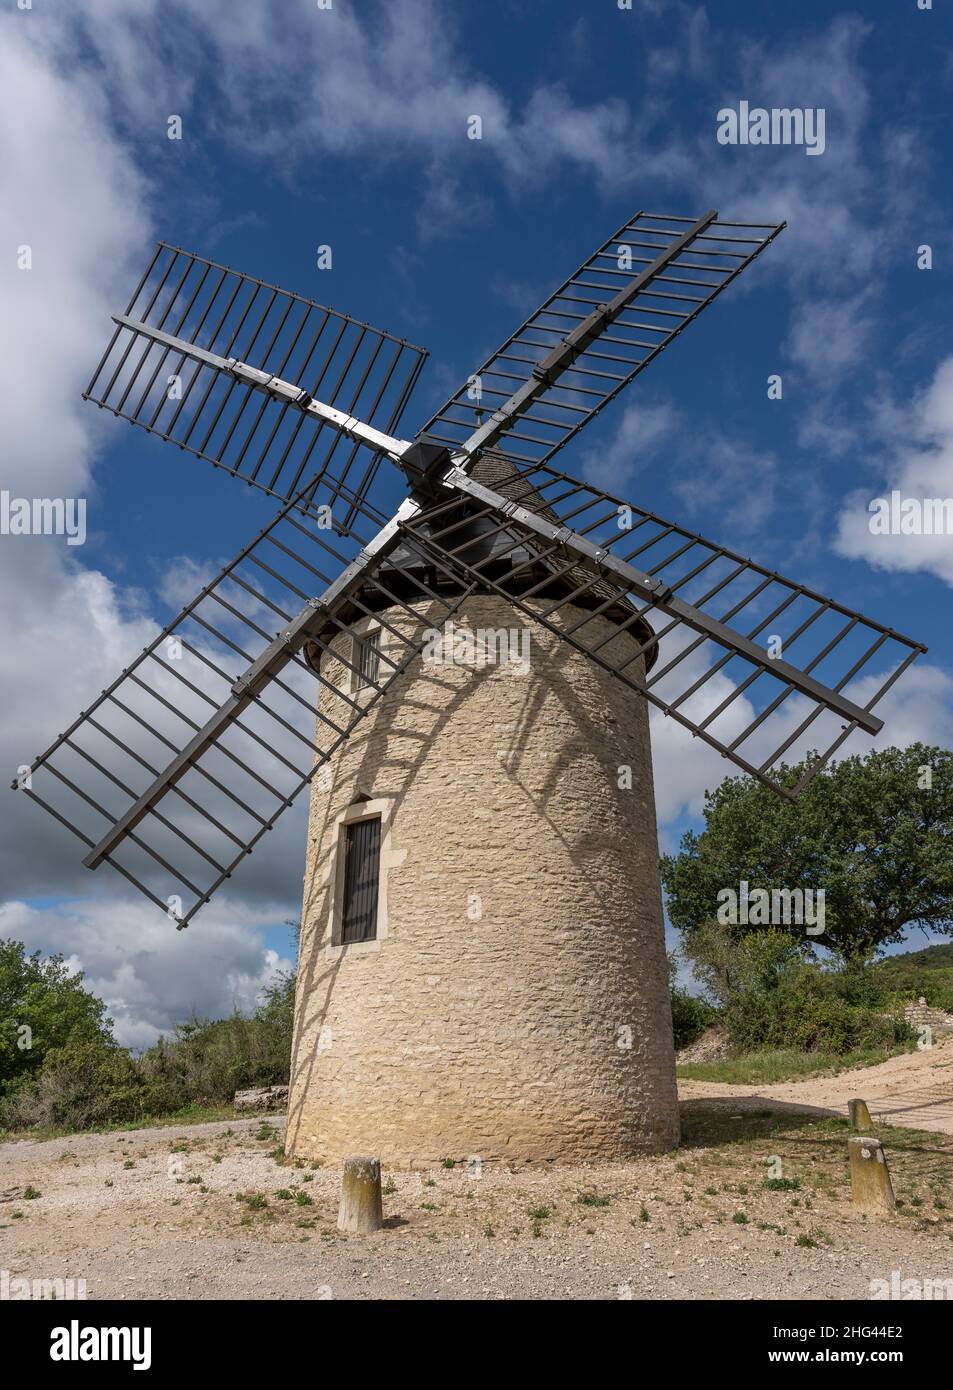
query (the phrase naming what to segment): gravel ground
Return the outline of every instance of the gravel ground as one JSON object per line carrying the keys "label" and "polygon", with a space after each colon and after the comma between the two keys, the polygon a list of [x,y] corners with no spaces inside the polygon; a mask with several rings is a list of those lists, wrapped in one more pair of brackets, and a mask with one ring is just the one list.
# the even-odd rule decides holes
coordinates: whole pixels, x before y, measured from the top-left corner
{"label": "gravel ground", "polygon": [[[953,1279],[953,1145],[941,1136],[885,1130],[894,1181],[905,1205],[889,1223],[865,1222],[850,1206],[843,1121],[817,1120],[786,1107],[742,1109],[699,1099],[683,1105],[684,1146],[673,1155],[599,1167],[485,1171],[475,1179],[459,1168],[385,1174],[385,1229],[371,1237],[343,1237],[335,1227],[340,1171],[290,1166],[280,1158],[281,1118],[158,1128],[0,1145],[0,1269],[33,1279],[84,1278],[89,1298],[188,1299],[654,1299],[869,1298],[871,1281],[901,1270],[904,1278]],[[798,1187],[769,1191],[761,1185],[771,1158]]]}

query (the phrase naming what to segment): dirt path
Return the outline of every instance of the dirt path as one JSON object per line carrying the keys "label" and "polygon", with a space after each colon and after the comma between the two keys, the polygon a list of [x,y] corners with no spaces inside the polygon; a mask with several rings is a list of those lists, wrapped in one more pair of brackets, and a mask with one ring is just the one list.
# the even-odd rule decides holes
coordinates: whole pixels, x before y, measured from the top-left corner
{"label": "dirt path", "polygon": [[[858,1218],[850,1205],[843,1129],[786,1107],[693,1100],[683,1104],[683,1145],[673,1154],[596,1167],[484,1172],[477,1181],[459,1168],[385,1173],[385,1229],[369,1238],[346,1238],[335,1231],[340,1172],[287,1165],[281,1156],[282,1119],[169,1127],[0,1145],[0,1279],[84,1279],[87,1298],[184,1299],[870,1299],[873,1283],[901,1270],[904,1278],[953,1279],[953,1146],[943,1137],[890,1130],[892,1173],[904,1207],[887,1223]],[[765,1189],[766,1166],[782,1163],[787,1189]]]}
{"label": "dirt path", "polygon": [[892,1058],[879,1065],[841,1073],[836,1076],[770,1085],[747,1086],[716,1082],[679,1080],[679,1098],[730,1102],[781,1101],[809,1113],[847,1115],[847,1101],[858,1096],[865,1099],[875,1122],[953,1134],[953,1037],[928,1049]]}

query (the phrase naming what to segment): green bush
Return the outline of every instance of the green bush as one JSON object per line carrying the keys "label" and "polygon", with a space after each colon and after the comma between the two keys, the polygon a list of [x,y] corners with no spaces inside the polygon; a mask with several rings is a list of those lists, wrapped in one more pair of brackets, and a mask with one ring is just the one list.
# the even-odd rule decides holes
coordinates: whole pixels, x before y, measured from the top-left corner
{"label": "green bush", "polygon": [[48,1051],[38,1076],[9,1096],[4,1105],[4,1122],[12,1128],[49,1127],[80,1130],[136,1119],[152,1112],[153,1105],[163,1108],[163,1099],[144,1083],[136,1063],[125,1050],[92,1040]]}
{"label": "green bush", "polygon": [[[901,1020],[902,1006],[889,978],[860,956],[834,965],[809,959],[810,944],[774,927],[737,934],[717,923],[709,923],[688,934],[682,950],[708,994],[717,1001],[734,1052],[744,1054],[762,1052],[824,1054],[835,1057],[854,1052],[888,1051],[912,1038],[912,1032]],[[682,1001],[676,1001],[673,988],[673,1018]],[[690,1034],[691,1015],[685,1031]]]}
{"label": "green bush", "polygon": [[[181,1026],[171,1040],[162,1039],[144,1054],[139,1064],[143,1077],[178,1095],[180,1105],[195,1102],[202,1104],[230,1101],[236,1089],[287,1083],[290,1069],[291,1039],[291,1013],[272,998],[249,1019],[237,1013],[226,1019],[214,1021],[193,1020]],[[293,981],[282,987],[293,995]]]}
{"label": "green bush", "polygon": [[838,971],[826,970],[816,964],[796,964],[782,969],[768,987],[740,989],[729,1001],[723,1014],[732,1045],[742,1051],[789,1048],[804,1052],[825,1052],[839,1055],[853,1050],[882,1048],[888,1050],[912,1037],[911,1030],[901,1019],[884,1012],[885,1003],[878,999],[866,972],[857,967]]}
{"label": "green bush", "polygon": [[105,1017],[105,1004],[85,988],[82,973],[70,973],[62,956],[41,957],[40,951],[28,956],[21,941],[0,941],[0,1099],[13,1094],[23,1085],[39,1076],[50,1053],[84,1043],[107,1047],[112,1044],[111,1020]]}
{"label": "green bush", "polygon": [[953,944],[936,944],[917,951],[904,953],[882,959],[872,969],[884,991],[892,992],[905,1003],[924,997],[930,1007],[937,1008],[953,1013]]}
{"label": "green bush", "polygon": [[[8,1020],[0,1041],[0,1125],[17,1131],[36,1127],[81,1130],[164,1115],[194,1105],[230,1103],[237,1088],[286,1083],[289,1077],[294,999],[294,974],[282,975],[266,993],[265,1001],[250,1018],[238,1014],[214,1022],[192,1019],[137,1058],[114,1041],[103,1003],[84,989],[81,976],[69,976],[60,958],[27,957],[20,942],[0,943],[0,1021]],[[34,1028],[34,1046],[22,1052],[16,1046],[16,1027],[25,1020]]]}
{"label": "green bush", "polygon": [[673,985],[670,992],[673,1030],[675,1048],[679,1050],[690,1045],[718,1016],[718,1011],[709,1003],[701,997],[692,995],[678,987]]}

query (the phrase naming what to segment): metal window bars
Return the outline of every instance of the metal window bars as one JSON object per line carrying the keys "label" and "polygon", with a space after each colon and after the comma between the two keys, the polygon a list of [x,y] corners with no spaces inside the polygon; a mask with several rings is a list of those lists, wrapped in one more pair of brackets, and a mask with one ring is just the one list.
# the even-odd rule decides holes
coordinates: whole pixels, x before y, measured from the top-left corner
{"label": "metal window bars", "polygon": [[698,219],[640,213],[626,222],[562,284],[435,414],[424,428],[426,435],[454,449],[491,448],[522,464],[546,463],[683,331],[777,236],[785,224],[754,224],[720,221],[713,211]]}
{"label": "metal window bars", "polygon": [[377,933],[380,851],[381,817],[377,816],[363,818],[345,825],[343,900],[341,914],[341,943],[348,943],[374,939]]}
{"label": "metal window bars", "polygon": [[376,684],[379,678],[381,655],[381,634],[379,628],[357,639],[358,667],[358,689],[363,689]]}
{"label": "metal window bars", "polygon": [[[286,399],[277,399],[151,335],[165,334],[222,359],[232,359],[299,386],[303,392],[394,434],[427,355],[424,350],[359,320],[248,275],[161,242],[123,314],[115,315],[116,329],[83,397],[285,502],[298,495],[311,478],[323,479],[333,494],[347,488],[358,502],[365,496],[376,475],[382,454],[344,437]],[[350,509],[343,523],[347,527],[358,514]]]}
{"label": "metal window bars", "polygon": [[[927,649],[921,644],[693,532],[545,466],[516,469],[507,462],[505,477],[489,489],[458,471],[456,493],[406,523],[406,531],[443,564],[460,564],[469,580],[507,597],[519,611],[561,636],[750,775],[785,796],[794,799],[858,727],[875,734],[883,723],[872,711],[913,660]],[[790,778],[786,765],[811,754],[799,780]],[[613,639],[625,631],[633,638],[623,653]]]}
{"label": "metal window bars", "polygon": [[[27,793],[88,846],[87,867],[107,862],[183,927],[258,843],[421,649],[420,613],[436,624],[445,621],[466,597],[466,585],[436,592],[419,573],[406,570],[391,556],[399,531],[371,556],[326,530],[292,502],[217,575],[33,764]],[[389,636],[359,701],[351,694],[353,625],[373,614]],[[315,670],[332,645],[341,675],[334,681],[321,663],[319,699]]]}

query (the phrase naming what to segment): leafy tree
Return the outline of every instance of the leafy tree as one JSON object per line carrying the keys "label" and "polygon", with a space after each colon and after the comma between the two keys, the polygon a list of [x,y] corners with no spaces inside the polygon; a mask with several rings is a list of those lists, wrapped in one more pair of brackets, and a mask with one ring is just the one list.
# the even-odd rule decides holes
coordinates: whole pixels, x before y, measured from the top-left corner
{"label": "leafy tree", "polygon": [[736,936],[719,923],[707,921],[691,932],[686,940],[683,954],[691,963],[695,977],[703,987],[705,995],[724,1008],[739,994],[747,991],[760,992],[772,988],[781,972],[804,962],[806,951],[804,944],[786,932],[769,929],[752,929],[743,936]]}
{"label": "leafy tree", "polygon": [[[915,925],[953,936],[953,752],[916,743],[905,749],[891,748],[841,760],[815,778],[797,802],[786,801],[751,778],[728,778],[706,797],[704,830],[685,834],[678,855],[663,857],[661,868],[671,923],[685,934],[684,948],[691,956],[693,934],[717,920],[718,892],[747,881],[751,889],[825,890],[824,933],[808,937],[803,924],[780,927],[810,947],[824,945],[846,962],[868,960],[882,946],[901,941]],[[738,924],[719,928],[736,939],[763,926]],[[796,783],[805,765],[784,770],[788,786]],[[923,768],[929,768],[932,785],[927,788]]]}
{"label": "leafy tree", "polygon": [[0,1096],[14,1090],[39,1072],[47,1055],[54,1050],[86,1044],[112,1049],[116,1046],[111,1031],[112,1020],[105,1016],[105,1003],[86,990],[83,973],[71,973],[60,954],[44,958],[39,951],[28,955],[22,942],[0,940]]}

